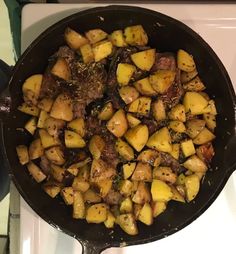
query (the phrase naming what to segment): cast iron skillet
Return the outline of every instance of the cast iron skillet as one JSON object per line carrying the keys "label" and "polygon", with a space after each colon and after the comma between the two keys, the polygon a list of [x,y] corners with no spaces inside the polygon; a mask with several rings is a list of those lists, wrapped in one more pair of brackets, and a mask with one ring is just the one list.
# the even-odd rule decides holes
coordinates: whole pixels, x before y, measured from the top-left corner
{"label": "cast iron skillet", "polygon": [[[5,113],[1,112],[2,123],[1,128],[2,140],[5,151],[5,158],[9,166],[10,174],[20,193],[33,210],[46,221],[53,226],[76,238],[83,245],[83,253],[98,253],[107,248],[113,246],[128,245],[145,243],[157,240],[176,232],[191,223],[207,209],[217,197],[236,167],[235,153],[236,149],[235,126],[235,108],[236,103],[235,94],[229,77],[220,60],[206,42],[197,34],[181,22],[159,13],[141,8],[124,6],[110,6],[85,10],[66,18],[52,26],[40,35],[28,48],[16,64],[7,89],[4,94],[5,98],[8,94],[10,112],[6,106],[1,108]],[[139,234],[135,236],[128,236],[117,225],[112,231],[107,229],[102,225],[94,225],[88,224],[83,220],[74,220],[71,216],[71,210],[58,198],[52,199],[42,191],[41,187],[29,177],[27,170],[19,164],[14,148],[19,144],[28,144],[31,138],[21,129],[28,117],[17,111],[17,107],[22,101],[21,85],[26,78],[35,73],[43,73],[47,65],[47,60],[61,45],[65,44],[63,36],[64,29],[69,26],[82,32],[97,27],[103,29],[108,32],[134,24],[142,24],[149,35],[150,45],[157,48],[161,51],[175,51],[180,48],[187,50],[194,56],[200,75],[207,87],[207,92],[215,99],[218,112],[216,134],[217,138],[214,143],[216,154],[212,163],[212,168],[207,174],[200,192],[195,201],[185,205],[175,202],[170,202],[167,211],[158,217],[151,226],[139,225]]]}

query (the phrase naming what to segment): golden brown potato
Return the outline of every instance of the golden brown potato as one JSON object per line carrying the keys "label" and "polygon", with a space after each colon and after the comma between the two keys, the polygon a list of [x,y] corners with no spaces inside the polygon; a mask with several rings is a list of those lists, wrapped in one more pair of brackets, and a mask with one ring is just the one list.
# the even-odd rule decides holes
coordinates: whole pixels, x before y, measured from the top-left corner
{"label": "golden brown potato", "polygon": [[136,221],[137,219],[138,221],[138,217],[141,210],[143,206],[144,205],[136,204],[134,202],[133,209],[133,213]]}
{"label": "golden brown potato", "polygon": [[194,154],[195,154],[196,150],[195,152],[195,148],[192,140],[190,139],[188,140],[182,141],[181,144],[181,148],[183,153],[185,157],[188,157]]}
{"label": "golden brown potato", "polygon": [[145,71],[149,71],[152,67],[155,61],[156,50],[154,49],[149,49],[139,52],[135,53],[131,55],[131,59],[138,68]]}
{"label": "golden brown potato", "polygon": [[205,121],[200,119],[191,119],[186,122],[186,128],[187,126],[186,132],[190,138],[194,138],[202,131],[205,126]]}
{"label": "golden brown potato", "polygon": [[64,154],[62,149],[61,146],[54,146],[52,147],[51,147],[45,151],[45,154],[48,160],[49,160],[53,163],[57,165],[63,165],[65,162]]}
{"label": "golden brown potato", "polygon": [[198,75],[197,69],[194,69],[194,70],[190,72],[186,72],[182,71],[181,74],[180,78],[181,82],[181,83],[185,83],[188,82],[194,78]]}
{"label": "golden brown potato", "polygon": [[29,161],[29,155],[27,146],[23,145],[18,145],[16,148],[16,150],[20,164],[23,165],[27,164]]}
{"label": "golden brown potato", "polygon": [[127,104],[129,104],[135,100],[139,97],[139,93],[138,92],[134,87],[130,86],[123,86],[125,87],[121,87],[119,90],[120,97],[121,97],[123,101]]}
{"label": "golden brown potato", "polygon": [[156,92],[160,94],[164,94],[173,83],[174,82],[176,73],[174,71],[168,70],[158,70],[158,71],[151,75],[150,74],[149,80],[153,88]]}
{"label": "golden brown potato", "polygon": [[55,138],[50,135],[49,134],[46,130],[42,129],[40,129],[39,132],[40,139],[42,144],[43,148],[45,148],[45,149],[50,147],[53,146],[60,145],[60,141],[59,140]]}
{"label": "golden brown potato", "polygon": [[123,164],[123,175],[124,179],[128,179],[133,173],[136,166],[136,162],[132,162],[132,163]]}
{"label": "golden brown potato", "polygon": [[117,31],[113,31],[110,36],[111,37],[109,37],[113,45],[117,47],[123,47],[127,46],[127,44],[125,40],[124,35],[122,30],[115,30]]}
{"label": "golden brown potato", "polygon": [[145,203],[143,207],[142,208],[139,213],[138,220],[145,224],[149,226],[150,225],[153,223],[153,212],[151,207],[149,203]]}
{"label": "golden brown potato", "polygon": [[108,34],[104,31],[101,29],[92,29],[88,31],[85,34],[86,37],[88,38],[89,42],[93,44],[103,40],[107,37]]}
{"label": "golden brown potato", "polygon": [[136,69],[137,68],[133,65],[125,63],[119,63],[117,67],[116,74],[117,80],[120,86],[124,86],[128,85],[131,78]]}
{"label": "golden brown potato", "polygon": [[62,189],[61,192],[60,192],[63,199],[66,205],[72,205],[74,201],[74,192],[72,187],[66,187]]}
{"label": "golden brown potato", "polygon": [[136,113],[142,115],[149,115],[150,110],[151,106],[151,98],[147,97],[139,97],[130,104],[129,103],[128,110],[128,111],[132,113]]}
{"label": "golden brown potato", "polygon": [[162,100],[160,99],[157,100],[152,103],[152,108],[153,116],[157,121],[161,121],[166,119],[166,113],[164,104]]}
{"label": "golden brown potato", "polygon": [[37,125],[38,128],[45,128],[45,123],[46,121],[49,117],[48,113],[46,111],[42,110],[41,109],[38,120]]}
{"label": "golden brown potato", "polygon": [[101,41],[101,42],[94,44],[93,48],[92,48],[94,56],[95,62],[98,62],[103,59],[110,55],[112,52],[113,47],[111,42],[109,41]]}
{"label": "golden brown potato", "polygon": [[50,98],[46,98],[46,97],[42,99],[41,99],[38,104],[37,106],[42,110],[47,111],[45,112],[50,112],[51,108],[53,104],[53,100]]}
{"label": "golden brown potato", "polygon": [[104,220],[104,226],[105,224],[106,228],[113,228],[115,223],[116,218],[114,216],[108,209],[107,211],[107,218],[105,222]]}
{"label": "golden brown potato", "polygon": [[173,186],[169,186],[171,187],[172,194],[173,192],[172,200],[174,200],[180,202],[185,203],[185,199],[184,198],[176,188],[172,185]]}
{"label": "golden brown potato", "polygon": [[186,129],[185,124],[184,126],[183,122],[176,120],[172,120],[174,121],[170,121],[169,124],[169,128],[170,128],[176,132],[183,133],[185,133]]}
{"label": "golden brown potato", "polygon": [[139,182],[137,188],[137,189],[132,199],[133,202],[137,204],[145,204],[146,202],[150,202],[151,198],[151,196],[149,188],[146,184],[147,183],[141,182]]}
{"label": "golden brown potato", "polygon": [[65,94],[60,94],[56,99],[53,104],[50,114],[50,116],[54,118],[63,120],[67,121],[71,121],[73,118],[73,107],[71,98],[69,97]]}
{"label": "golden brown potato", "polygon": [[90,139],[89,144],[89,150],[93,157],[93,158],[98,159],[99,159],[103,150],[105,146],[105,143],[103,139],[98,135],[95,135]]}
{"label": "golden brown potato", "polygon": [[134,152],[132,148],[133,147],[130,147],[127,143],[120,139],[117,139],[116,144],[116,150],[122,158],[129,161],[133,159],[134,159]]}
{"label": "golden brown potato", "polygon": [[105,221],[106,221],[107,217],[107,205],[105,203],[101,203],[99,204],[95,204],[91,206],[87,209],[86,217],[86,221],[89,223],[101,223]]}
{"label": "golden brown potato", "polygon": [[138,162],[136,167],[132,175],[131,180],[134,181],[142,181],[151,182],[152,180],[152,169],[150,164],[141,162]]}
{"label": "golden brown potato", "polygon": [[65,125],[65,121],[59,119],[55,119],[55,118],[50,117],[45,120],[44,127],[47,131],[52,137],[57,138],[59,137],[60,131]]}
{"label": "golden brown potato", "polygon": [[80,47],[80,52],[82,56],[83,60],[83,62],[87,64],[93,62],[94,60],[94,56],[92,48],[90,44],[86,44]]}
{"label": "golden brown potato", "polygon": [[133,46],[145,46],[148,42],[148,37],[145,31],[141,25],[136,25],[134,26],[130,26],[125,28],[124,33],[126,43]]}
{"label": "golden brown potato", "polygon": [[154,201],[158,201],[167,202],[172,199],[173,194],[169,185],[164,182],[160,180],[154,179],[152,183],[151,188],[152,200]]}
{"label": "golden brown potato", "polygon": [[29,105],[25,103],[22,103],[17,109],[22,112],[26,114],[34,116],[38,116],[40,111],[39,110],[36,106],[32,105]]}
{"label": "golden brown potato", "polygon": [[201,145],[209,142],[213,140],[214,138],[215,140],[215,135],[210,131],[206,128],[203,128],[201,132],[193,139],[193,143],[197,145]]}
{"label": "golden brown potato", "polygon": [[77,32],[72,29],[68,27],[68,28],[65,29],[65,34],[64,32],[65,39],[67,43],[70,47],[71,48],[75,50],[77,50],[82,46],[88,43],[88,39],[83,36]]}
{"label": "golden brown potato", "polygon": [[44,151],[42,144],[40,139],[38,139],[40,138],[33,140],[30,145],[29,148],[29,156],[30,160],[33,160],[39,158],[43,155]]}
{"label": "golden brown potato", "polygon": [[174,106],[170,111],[168,115],[171,120],[175,120],[183,122],[187,121],[186,120],[185,107],[181,104],[177,104],[179,105]]}
{"label": "golden brown potato", "polygon": [[110,191],[112,187],[112,183],[113,183],[111,179],[107,179],[100,181],[96,183],[96,185],[99,189],[100,195],[102,198],[106,197],[109,192]]}
{"label": "golden brown potato", "polygon": [[90,183],[87,181],[86,181],[80,177],[78,176],[79,177],[75,177],[72,184],[73,189],[81,192],[82,193],[86,192],[90,187]]}
{"label": "golden brown potato", "polygon": [[125,137],[128,142],[136,151],[140,152],[146,144],[148,140],[149,134],[147,126],[142,124],[140,124],[136,126],[135,127],[130,129],[126,132]]}
{"label": "golden brown potato", "polygon": [[156,202],[152,202],[152,206],[153,216],[155,218],[165,211],[167,207],[166,204],[166,202],[160,201],[154,201]]}
{"label": "golden brown potato", "polygon": [[98,119],[103,120],[109,120],[112,116],[114,113],[114,111],[113,106],[111,102],[109,102],[105,104],[102,109],[98,115]]}
{"label": "golden brown potato", "polygon": [[126,179],[127,180],[122,180],[119,185],[119,190],[122,195],[126,197],[130,196],[132,194],[133,188],[133,183],[131,181]]}
{"label": "golden brown potato", "polygon": [[147,163],[151,165],[156,167],[157,166],[159,165],[161,161],[161,157],[159,152],[155,150],[149,149],[147,149],[143,151],[138,155],[137,160],[143,162],[143,163]]}
{"label": "golden brown potato", "polygon": [[83,138],[77,133],[72,131],[66,130],[65,131],[65,144],[67,148],[81,148],[85,147],[86,144]]}
{"label": "golden brown potato", "polygon": [[27,122],[24,127],[31,135],[35,135],[34,134],[37,128],[37,118],[35,117],[31,117],[33,118],[30,118]]}
{"label": "golden brown potato", "polygon": [[185,178],[185,183],[186,193],[187,201],[189,202],[193,200],[195,198],[199,191],[200,187],[200,182],[199,177],[195,174],[191,174],[193,175],[187,176]]}
{"label": "golden brown potato", "polygon": [[142,122],[137,118],[132,115],[133,114],[127,113],[126,117],[130,128],[132,128],[140,124]]}
{"label": "golden brown potato", "polygon": [[175,183],[177,179],[177,175],[172,171],[170,167],[158,166],[160,167],[155,167],[153,170],[153,179],[157,179],[168,183],[173,184]]}
{"label": "golden brown potato", "polygon": [[177,161],[179,158],[179,156],[180,144],[176,143],[177,144],[172,144],[172,152],[171,150],[170,155],[176,159]]}
{"label": "golden brown potato", "polygon": [[196,67],[193,57],[187,52],[181,49],[179,49],[177,53],[177,65],[180,70],[187,72],[191,72],[195,70],[196,68]]}
{"label": "golden brown potato", "polygon": [[195,155],[193,155],[184,162],[183,165],[185,168],[193,172],[205,172],[207,171],[207,167],[205,163],[197,156]]}
{"label": "golden brown potato", "polygon": [[29,172],[35,180],[35,181],[39,183],[45,180],[46,178],[46,176],[42,171],[37,165],[30,161],[27,165],[27,168]]}
{"label": "golden brown potato", "polygon": [[85,133],[85,123],[83,118],[77,118],[71,121],[67,124],[67,127],[77,133],[82,137],[84,137]]}
{"label": "golden brown potato", "polygon": [[121,203],[120,206],[120,213],[132,213],[133,209],[133,205],[132,201],[130,197],[125,198]]}
{"label": "golden brown potato", "polygon": [[52,183],[48,184],[47,182],[43,187],[44,190],[51,198],[55,198],[60,192],[61,191],[61,187],[56,184]]}
{"label": "golden brown potato", "polygon": [[64,178],[65,170],[62,168],[54,164],[51,164],[50,166],[51,170],[50,172],[52,177],[58,182],[60,183],[62,182]]}
{"label": "golden brown potato", "polygon": [[99,195],[91,189],[88,189],[84,194],[83,196],[84,200],[84,202],[86,202],[90,204],[91,203],[100,203],[101,201],[102,200],[100,195]]}
{"label": "golden brown potato", "polygon": [[197,156],[205,163],[208,164],[210,163],[214,155],[215,154],[214,149],[211,143],[207,143],[207,144],[202,145],[197,148],[196,151]]}
{"label": "golden brown potato", "polygon": [[152,87],[148,77],[147,77],[145,78],[144,78],[135,82],[134,83],[135,88],[140,92],[140,94],[147,96],[153,96],[157,95],[157,93]]}
{"label": "golden brown potato", "polygon": [[122,214],[118,216],[117,215],[116,222],[122,229],[125,232],[130,235],[136,235],[138,234],[138,230],[134,216],[132,213],[127,213],[129,214]]}
{"label": "golden brown potato", "polygon": [[197,75],[195,78],[190,81],[186,82],[188,83],[183,84],[183,86],[184,90],[189,91],[193,91],[197,92],[205,90],[206,87],[205,86],[201,80]]}
{"label": "golden brown potato", "polygon": [[74,191],[74,195],[73,210],[73,218],[77,219],[81,219],[85,218],[85,206],[84,202],[83,197],[80,191]]}
{"label": "golden brown potato", "polygon": [[156,150],[164,152],[170,152],[172,151],[171,138],[168,130],[167,127],[163,127],[163,128],[154,133],[148,140],[147,144],[146,145],[150,148],[156,149]]}
{"label": "golden brown potato", "polygon": [[59,57],[56,62],[53,66],[51,70],[51,73],[56,76],[64,80],[68,81],[71,77],[71,72],[70,68],[68,64],[64,58]]}
{"label": "golden brown potato", "polygon": [[128,128],[128,125],[124,110],[123,109],[119,109],[112,117],[107,123],[107,128],[114,136],[118,137],[122,137],[124,135]]}
{"label": "golden brown potato", "polygon": [[209,129],[213,132],[214,132],[214,130],[216,127],[216,119],[215,115],[208,113],[207,114],[203,114],[203,119],[205,120],[206,124],[206,125],[208,128]]}

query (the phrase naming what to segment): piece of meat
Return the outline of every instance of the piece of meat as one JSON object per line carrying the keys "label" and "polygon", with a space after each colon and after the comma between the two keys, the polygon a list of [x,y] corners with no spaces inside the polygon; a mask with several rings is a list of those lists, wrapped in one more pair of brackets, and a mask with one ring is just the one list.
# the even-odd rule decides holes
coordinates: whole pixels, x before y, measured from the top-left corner
{"label": "piece of meat", "polygon": [[172,170],[176,173],[178,173],[180,169],[181,166],[179,162],[169,154],[168,153],[160,152],[161,156],[161,161],[160,165],[164,166],[171,167]]}
{"label": "piece of meat", "polygon": [[64,58],[69,65],[69,66],[74,63],[75,59],[76,61],[76,56],[75,51],[74,51],[67,46],[64,46],[60,47],[58,51],[57,51],[53,57],[59,58],[57,57]]}
{"label": "piece of meat", "polygon": [[122,196],[119,192],[112,189],[108,192],[108,193],[104,199],[105,202],[110,205],[117,205],[121,202],[122,198]]}
{"label": "piece of meat", "polygon": [[151,135],[159,129],[166,126],[168,124],[167,120],[157,121],[153,119],[145,118],[143,118],[142,121],[143,124],[147,125],[149,132],[149,136]]}
{"label": "piece of meat", "polygon": [[169,52],[164,52],[166,53],[156,53],[156,59],[154,64],[152,68],[151,67],[151,72],[154,72],[158,70],[173,70],[173,72],[176,68],[176,63],[175,56],[174,54]]}
{"label": "piece of meat", "polygon": [[202,145],[197,148],[196,151],[197,154],[199,158],[203,161],[208,165],[209,165],[214,155],[215,154],[214,149],[211,143],[207,143],[207,144]]}
{"label": "piece of meat", "polygon": [[75,102],[73,105],[73,114],[74,118],[84,118],[84,116],[86,112],[85,107],[86,109],[86,105],[85,103]]}
{"label": "piece of meat", "polygon": [[172,142],[177,143],[178,143],[183,140],[189,137],[188,136],[186,133],[175,132],[174,130],[170,129],[169,131],[171,138]]}

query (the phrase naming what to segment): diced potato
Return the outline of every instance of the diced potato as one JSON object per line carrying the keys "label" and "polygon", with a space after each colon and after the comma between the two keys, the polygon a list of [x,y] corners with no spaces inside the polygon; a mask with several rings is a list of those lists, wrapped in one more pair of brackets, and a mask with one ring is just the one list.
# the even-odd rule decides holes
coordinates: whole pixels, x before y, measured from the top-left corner
{"label": "diced potato", "polygon": [[89,189],[84,193],[83,198],[84,196],[84,202],[91,203],[100,203],[102,199],[101,200],[101,196],[97,194],[97,193],[90,189]]}
{"label": "diced potato", "polygon": [[136,235],[138,234],[138,230],[134,216],[132,213],[127,213],[129,214],[122,214],[118,216],[117,215],[116,222],[127,234],[132,235]]}
{"label": "diced potato", "polygon": [[61,146],[54,146],[52,147],[51,147],[45,151],[45,154],[48,160],[49,160],[53,163],[57,165],[63,165],[65,162],[64,154],[62,149]]}
{"label": "diced potato", "polygon": [[178,49],[177,56],[177,65],[180,70],[187,72],[191,72],[195,70],[196,68],[196,67],[193,57],[187,52],[181,49],[179,51]]}
{"label": "diced potato", "polygon": [[171,138],[168,130],[167,127],[163,127],[163,128],[154,133],[148,140],[147,144],[146,145],[150,148],[152,148],[162,152],[170,152],[172,151]]}
{"label": "diced potato", "polygon": [[147,45],[148,41],[148,37],[145,31],[141,25],[136,25],[134,26],[130,26],[125,28],[124,32],[125,40],[129,45],[136,46],[143,46]]}
{"label": "diced potato", "polygon": [[115,218],[113,214],[108,210],[107,213],[107,218],[104,222],[104,224],[106,227],[107,228],[113,228],[115,223],[116,218]]}
{"label": "diced potato", "polygon": [[166,113],[164,104],[162,100],[160,99],[157,100],[152,103],[152,108],[153,116],[157,121],[161,121],[166,119]]}
{"label": "diced potato", "polygon": [[145,203],[141,210],[140,211],[138,218],[141,222],[147,225],[151,225],[153,222],[153,212],[151,207],[149,203]]}
{"label": "diced potato", "polygon": [[129,82],[132,76],[136,69],[134,65],[129,64],[125,63],[119,63],[117,67],[116,75],[118,83],[121,85],[119,86],[124,86],[128,85]]}
{"label": "diced potato", "polygon": [[73,167],[73,165],[71,168],[71,165],[68,169],[67,167],[67,173],[68,171],[71,175],[76,176],[78,175],[79,169],[77,167]]}
{"label": "diced potato", "polygon": [[159,201],[166,202],[172,199],[173,194],[170,187],[164,182],[160,180],[154,179],[151,186],[151,192],[153,201]]}
{"label": "diced potato", "polygon": [[172,144],[172,152],[171,150],[170,155],[176,159],[177,161],[179,158],[179,156],[180,144]]}
{"label": "diced potato", "polygon": [[156,202],[152,202],[152,206],[153,216],[155,218],[159,215],[165,211],[167,206],[166,207],[166,202],[160,201],[154,201]]}
{"label": "diced potato", "polygon": [[136,162],[132,162],[132,163],[123,164],[123,175],[124,179],[128,179],[133,173],[136,166]]}
{"label": "diced potato", "polygon": [[194,155],[192,156],[186,160],[183,164],[184,167],[192,172],[205,172],[207,171],[207,167],[206,165],[198,156]]}
{"label": "diced potato", "polygon": [[193,91],[197,92],[202,91],[206,88],[205,86],[199,77],[198,76],[196,77],[190,81],[184,84],[183,85],[184,90],[189,91]]}
{"label": "diced potato", "polygon": [[154,49],[149,49],[139,52],[135,53],[131,55],[131,59],[138,68],[145,71],[149,71],[152,67],[155,61],[156,50]]}
{"label": "diced potato", "polygon": [[74,195],[73,210],[73,218],[77,219],[81,219],[85,218],[85,206],[84,202],[83,197],[80,191],[74,191]]}
{"label": "diced potato", "polygon": [[29,156],[30,160],[33,160],[39,158],[44,154],[44,150],[40,139],[39,138],[34,140],[33,140],[30,145],[29,148]]}
{"label": "diced potato", "polygon": [[134,204],[133,209],[133,213],[136,220],[138,220],[139,214],[143,206],[143,205],[138,204]]}
{"label": "diced potato", "polygon": [[93,157],[93,158],[98,159],[99,159],[103,150],[105,146],[105,143],[103,139],[98,135],[95,135],[90,139],[89,144],[89,150]]}
{"label": "diced potato", "polygon": [[208,94],[204,92],[199,92],[199,94],[203,96],[207,101],[210,101],[210,98]]}
{"label": "diced potato", "polygon": [[202,131],[205,126],[205,121],[200,119],[191,119],[186,122],[186,128],[187,126],[186,132],[190,138],[194,138]]}
{"label": "diced potato", "polygon": [[123,47],[127,46],[127,44],[125,40],[124,35],[122,30],[115,30],[117,31],[113,31],[110,36],[110,39],[113,45],[117,47]]}
{"label": "diced potato", "polygon": [[71,77],[71,71],[69,66],[65,59],[61,57],[59,57],[56,62],[53,66],[51,70],[51,73],[56,76],[64,80],[68,81]]}
{"label": "diced potato", "polygon": [[16,148],[16,150],[20,164],[23,165],[27,164],[29,161],[29,155],[27,146],[23,145],[18,145]]}
{"label": "diced potato", "polygon": [[72,187],[66,187],[61,190],[61,195],[66,205],[72,205],[74,201],[74,192]]}
{"label": "diced potato", "polygon": [[79,178],[81,177],[75,177],[72,184],[73,189],[81,192],[82,193],[86,192],[90,187],[90,186],[89,182],[85,181],[86,180]]}
{"label": "diced potato", "polygon": [[126,197],[131,195],[132,193],[133,187],[133,183],[130,181],[126,179],[127,180],[123,180],[120,182],[119,189],[120,193],[124,196]]}
{"label": "diced potato", "polygon": [[72,99],[65,94],[60,94],[56,99],[53,104],[50,114],[50,116],[54,118],[63,120],[67,121],[71,121],[73,118],[73,106]]}
{"label": "diced potato", "polygon": [[177,175],[172,171],[170,167],[158,166],[160,167],[155,167],[153,170],[153,179],[156,179],[173,184],[175,183],[177,179]]}
{"label": "diced potato", "polygon": [[128,125],[124,110],[123,109],[119,109],[112,117],[107,123],[107,128],[114,136],[118,137],[122,137],[124,135],[128,128]]}
{"label": "diced potato", "polygon": [[193,200],[195,198],[199,191],[200,187],[200,181],[198,176],[194,174],[193,174],[189,176],[186,176],[185,179],[185,184],[187,200],[189,202]]}
{"label": "diced potato", "polygon": [[22,86],[22,90],[24,98],[25,101],[28,102],[32,103],[34,105],[38,104],[37,103],[40,91],[43,77],[43,75],[39,74],[35,74],[26,79]]}
{"label": "diced potato", "polygon": [[134,87],[130,86],[123,86],[125,87],[121,87],[119,90],[120,97],[121,97],[123,101],[127,104],[129,104],[135,100],[139,97],[139,93],[138,92]]}
{"label": "diced potato", "polygon": [[180,78],[181,82],[181,83],[185,83],[188,82],[194,78],[198,75],[197,69],[194,69],[194,70],[190,72],[186,72],[182,71],[181,74]]}
{"label": "diced potato", "polygon": [[210,110],[207,109],[208,103],[208,101],[200,94],[196,92],[186,92],[186,93],[183,100],[183,104],[185,108],[185,111],[188,112],[193,115],[197,115],[205,113],[208,113]]}
{"label": "diced potato", "polygon": [[113,47],[111,42],[109,41],[104,41],[100,42],[94,45],[92,49],[93,51],[95,62],[98,62],[103,59],[110,55],[112,53],[112,49]]}
{"label": "diced potato", "polygon": [[156,167],[157,166],[159,165],[161,161],[161,157],[159,152],[155,150],[149,149],[147,149],[143,151],[138,155],[137,160],[143,162],[143,163],[147,163],[151,165]]}
{"label": "diced potato", "polygon": [[64,32],[65,39],[67,43],[70,47],[71,48],[75,50],[77,50],[82,46],[88,43],[88,39],[83,36],[77,32],[68,27],[68,28],[65,29],[65,34]]}
{"label": "diced potato", "polygon": [[185,181],[185,176],[182,172],[180,175],[178,175],[176,183],[176,185],[184,185]]}
{"label": "diced potato", "polygon": [[42,129],[40,129],[39,132],[39,134],[43,148],[45,148],[45,149],[50,147],[53,146],[59,145],[60,143],[58,139],[54,138],[50,135],[49,134],[46,130]]}
{"label": "diced potato", "polygon": [[94,56],[92,48],[90,44],[86,44],[80,47],[80,52],[82,56],[83,60],[83,62],[87,64],[93,62],[94,60]]}
{"label": "diced potato", "polygon": [[149,188],[146,184],[147,183],[141,182],[139,182],[138,185],[137,189],[132,199],[133,202],[137,204],[145,204],[146,202],[150,202],[151,198],[151,196]]}
{"label": "diced potato", "polygon": [[127,113],[126,117],[130,128],[132,128],[140,124],[142,122],[137,118],[132,115],[133,114]]}
{"label": "diced potato", "polygon": [[60,131],[65,125],[65,121],[59,119],[55,119],[55,118],[50,117],[45,120],[44,127],[47,131],[52,137],[57,138],[59,137]]}
{"label": "diced potato", "polygon": [[103,198],[106,197],[107,193],[108,194],[112,187],[112,180],[110,179],[107,179],[100,181],[95,184],[98,186],[100,192],[100,196]]}
{"label": "diced potato", "polygon": [[183,122],[187,121],[186,120],[185,107],[181,104],[177,104],[179,105],[174,106],[171,110],[168,115],[170,116],[168,117],[172,120],[175,120]]}
{"label": "diced potato", "polygon": [[47,111],[45,112],[50,112],[51,108],[53,104],[53,100],[50,98],[45,98],[47,97],[43,98],[44,99],[40,100],[37,106],[42,110]]}
{"label": "diced potato", "polygon": [[181,144],[181,148],[183,153],[185,157],[188,157],[194,154],[195,154],[196,150],[195,152],[195,148],[192,140],[190,139],[188,140],[182,141]]}
{"label": "diced potato", "polygon": [[104,105],[104,106],[98,115],[98,119],[103,120],[110,120],[110,119],[113,115],[114,113],[113,106],[111,102],[108,102],[108,103]]}
{"label": "diced potato", "polygon": [[136,89],[140,92],[140,94],[147,96],[153,96],[157,95],[157,93],[152,87],[148,77],[147,77],[145,78],[144,78],[135,82],[134,85]]}
{"label": "diced potato", "polygon": [[31,135],[34,135],[35,132],[37,127],[37,118],[35,117],[31,117],[33,118],[30,118],[29,122],[28,120],[24,127]]}
{"label": "diced potato", "polygon": [[117,139],[116,144],[116,150],[122,158],[128,161],[132,160],[133,158],[134,160],[134,153],[133,148],[128,145],[127,143],[120,139]]}
{"label": "diced potato", "polygon": [[89,223],[101,223],[106,221],[107,217],[107,207],[105,203],[101,203],[99,204],[95,204],[91,206],[87,209],[86,217],[86,221]]}
{"label": "diced potato", "polygon": [[213,133],[214,131],[214,130],[216,127],[216,119],[215,115],[208,113],[207,114],[203,114],[203,119],[205,120],[207,128],[208,127]]}
{"label": "diced potato", "polygon": [[108,34],[101,29],[92,29],[85,33],[85,35],[88,39],[90,42],[91,43],[93,44],[103,40],[107,37]]}
{"label": "diced potato", "polygon": [[136,167],[132,175],[131,180],[136,181],[142,181],[151,182],[152,180],[152,169],[150,164],[141,162],[138,162]]}
{"label": "diced potato", "polygon": [[150,75],[149,80],[153,88],[156,92],[160,94],[164,94],[173,83],[174,82],[176,73],[174,71],[168,70],[159,70],[152,75]]}
{"label": "diced potato", "polygon": [[47,177],[37,165],[30,161],[27,165],[27,168],[29,172],[36,181],[37,182],[39,183],[45,180],[46,178]]}
{"label": "diced potato", "polygon": [[39,128],[43,128],[45,127],[45,123],[46,121],[49,117],[48,113],[46,111],[42,110],[41,109],[39,116],[37,126]]}
{"label": "diced potato", "polygon": [[81,148],[85,147],[86,144],[82,137],[77,133],[72,131],[66,130],[65,131],[65,144],[67,148]]}
{"label": "diced potato", "polygon": [[174,200],[180,202],[185,203],[185,199],[184,198],[174,186],[171,186],[172,194],[173,192],[172,200]]}
{"label": "diced potato", "polygon": [[52,198],[54,198],[60,193],[61,189],[61,187],[55,184],[45,184],[43,187],[44,191]]}
{"label": "diced potato", "polygon": [[128,111],[132,113],[137,113],[141,115],[149,115],[150,110],[151,106],[151,98],[147,97],[139,97],[139,98],[135,100],[130,104],[129,103]]}
{"label": "diced potato", "polygon": [[131,213],[133,209],[133,205],[132,201],[130,197],[125,198],[121,203],[120,206],[120,212],[123,213]]}
{"label": "diced potato", "polygon": [[209,113],[213,115],[217,115],[217,111],[214,100],[209,100],[208,103],[208,107],[210,111]]}
{"label": "diced potato", "polygon": [[210,131],[206,128],[203,128],[201,132],[193,139],[193,143],[197,145],[201,145],[209,142],[213,140],[214,138],[215,140],[215,135]]}
{"label": "diced potato", "polygon": [[39,110],[36,106],[32,105],[30,105],[30,106],[25,103],[22,103],[17,109],[22,112],[26,114],[34,116],[38,116],[39,114]]}
{"label": "diced potato", "polygon": [[60,183],[62,182],[64,178],[65,170],[62,168],[56,165],[52,164],[50,166],[51,170],[50,172],[52,177],[58,182]]}
{"label": "diced potato", "polygon": [[185,124],[184,126],[183,122],[176,120],[172,120],[174,121],[170,121],[169,124],[169,128],[170,128],[176,132],[183,133],[185,133],[186,129]]}
{"label": "diced potato", "polygon": [[147,126],[142,124],[140,124],[136,126],[135,127],[130,129],[126,132],[125,137],[128,142],[136,151],[140,152],[146,144],[148,140],[149,134]]}

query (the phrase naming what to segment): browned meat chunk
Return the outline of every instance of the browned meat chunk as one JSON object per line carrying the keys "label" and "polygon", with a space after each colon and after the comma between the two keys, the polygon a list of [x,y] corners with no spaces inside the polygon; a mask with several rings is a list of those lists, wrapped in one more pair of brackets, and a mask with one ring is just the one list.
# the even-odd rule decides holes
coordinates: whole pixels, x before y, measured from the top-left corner
{"label": "browned meat chunk", "polygon": [[105,202],[110,205],[116,205],[120,203],[122,198],[121,194],[117,191],[114,191],[112,188],[104,199]]}
{"label": "browned meat chunk", "polygon": [[176,173],[178,173],[180,169],[180,163],[174,158],[169,154],[162,152],[160,152],[161,156],[161,163],[159,163],[163,166],[171,167],[172,170]]}
{"label": "browned meat chunk", "polygon": [[156,60],[151,70],[151,72],[154,72],[158,70],[175,70],[176,68],[176,62],[175,57],[173,53],[166,52],[164,53],[156,53]]}
{"label": "browned meat chunk", "polygon": [[215,153],[214,154],[214,149],[211,143],[207,143],[207,144],[202,145],[197,148],[196,150],[198,157],[208,165],[211,161]]}

